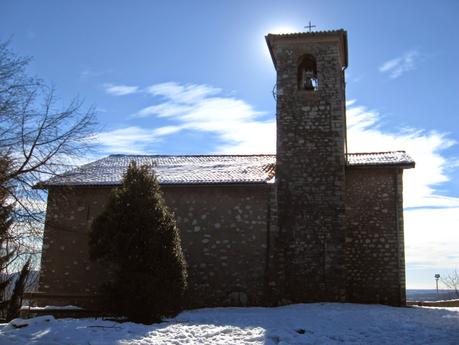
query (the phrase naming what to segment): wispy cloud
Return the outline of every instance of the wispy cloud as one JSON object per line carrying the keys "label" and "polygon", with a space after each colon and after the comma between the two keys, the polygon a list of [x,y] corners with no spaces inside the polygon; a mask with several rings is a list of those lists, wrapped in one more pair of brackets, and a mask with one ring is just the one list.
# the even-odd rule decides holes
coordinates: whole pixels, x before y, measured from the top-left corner
{"label": "wispy cloud", "polygon": [[165,117],[172,117],[177,116],[184,113],[192,110],[193,108],[192,106],[179,104],[171,102],[162,103],[157,105],[149,106],[142,109],[138,112],[130,116],[133,118],[144,118],[152,116]]}
{"label": "wispy cloud", "polygon": [[155,136],[157,138],[168,135],[174,134],[180,132],[183,128],[180,126],[164,126],[162,127],[158,127],[153,130],[153,136]]}
{"label": "wispy cloud", "polygon": [[90,79],[97,78],[101,77],[110,73],[111,73],[111,70],[104,70],[102,71],[98,70],[94,70],[90,68],[85,68],[80,72],[79,77],[80,79],[85,81]]}
{"label": "wispy cloud", "polygon": [[165,83],[156,84],[146,88],[146,91],[154,96],[159,96],[176,101],[180,98],[180,103],[189,104],[194,104],[204,99],[221,93],[222,91],[221,89],[212,87],[207,85],[189,84],[184,85],[174,82],[169,82]]}
{"label": "wispy cloud", "polygon": [[98,133],[95,138],[100,146],[102,151],[106,153],[143,154],[148,153],[152,154],[152,146],[162,141],[162,137],[176,133],[183,129],[179,126],[166,126],[150,129],[142,128],[135,126],[118,129]]}
{"label": "wispy cloud", "polygon": [[107,83],[103,85],[104,88],[106,93],[111,95],[118,96],[122,96],[131,94],[139,92],[139,87],[137,86],[133,86],[125,85],[121,84],[119,85],[108,83]]}
{"label": "wispy cloud", "polygon": [[109,153],[115,153],[138,154],[146,152],[149,145],[157,141],[157,135],[155,135],[155,130],[149,130],[134,126],[130,127],[124,128],[98,133],[96,139],[101,146],[103,151]]}
{"label": "wispy cloud", "polygon": [[450,198],[437,194],[435,188],[440,184],[449,180],[445,170],[451,167],[450,161],[443,156],[443,151],[456,143],[445,134],[437,132],[409,128],[399,131],[388,131],[380,128],[381,116],[377,111],[370,110],[363,106],[352,104],[347,108],[348,142],[349,152],[364,152],[394,150],[405,150],[415,159],[417,168],[405,171],[405,207],[443,207],[459,206],[459,198]]}
{"label": "wispy cloud", "polygon": [[275,141],[271,141],[275,136],[275,120],[262,120],[263,112],[255,111],[252,106],[240,99],[223,95],[223,90],[206,85],[189,84],[185,85],[173,82],[151,85],[145,90],[150,94],[161,99],[159,103],[143,108],[131,117],[143,118],[153,116],[161,118],[167,118],[175,123],[173,134],[183,130],[191,130],[207,132],[211,132],[219,137],[222,144],[216,147],[216,152],[237,153],[253,150],[259,152],[275,152]]}
{"label": "wispy cloud", "polygon": [[420,53],[416,50],[411,50],[406,52],[402,55],[398,57],[389,60],[385,62],[379,67],[379,71],[383,73],[388,73],[390,77],[394,79],[399,77],[403,74],[416,68],[416,64]]}

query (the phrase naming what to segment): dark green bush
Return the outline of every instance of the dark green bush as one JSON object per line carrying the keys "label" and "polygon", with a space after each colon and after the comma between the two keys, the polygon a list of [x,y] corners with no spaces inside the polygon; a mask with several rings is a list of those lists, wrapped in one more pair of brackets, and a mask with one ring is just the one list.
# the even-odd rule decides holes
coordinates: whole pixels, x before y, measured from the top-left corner
{"label": "dark green bush", "polygon": [[110,197],[106,209],[93,221],[90,237],[90,257],[113,268],[113,279],[104,285],[102,292],[105,297],[105,305],[107,310],[127,317],[133,321],[148,323],[160,320],[162,316],[172,316],[181,310],[183,296],[186,288],[187,273],[185,260],[182,251],[180,237],[173,215],[166,205],[158,182],[154,174],[145,166],[138,168],[135,162],[131,162],[120,188],[114,189]]}

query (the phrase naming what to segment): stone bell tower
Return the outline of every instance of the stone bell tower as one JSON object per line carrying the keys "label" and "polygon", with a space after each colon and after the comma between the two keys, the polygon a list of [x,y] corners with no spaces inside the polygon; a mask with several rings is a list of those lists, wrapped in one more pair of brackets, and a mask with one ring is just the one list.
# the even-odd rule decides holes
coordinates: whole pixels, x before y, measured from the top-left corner
{"label": "stone bell tower", "polygon": [[293,302],[320,301],[344,301],[346,296],[344,247],[345,235],[345,167],[346,145],[345,94],[344,70],[347,66],[347,33],[343,30],[322,32],[313,32],[275,35],[270,33],[266,38],[277,74],[277,154],[276,173],[279,234],[284,257],[285,297]]}

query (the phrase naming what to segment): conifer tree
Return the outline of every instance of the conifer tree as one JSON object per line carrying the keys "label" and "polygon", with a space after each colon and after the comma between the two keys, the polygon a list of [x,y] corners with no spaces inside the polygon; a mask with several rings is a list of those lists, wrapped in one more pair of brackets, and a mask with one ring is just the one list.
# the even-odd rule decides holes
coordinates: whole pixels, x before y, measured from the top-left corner
{"label": "conifer tree", "polygon": [[103,287],[102,292],[106,299],[105,304],[107,310],[126,316],[131,320],[146,323],[158,321],[164,316],[171,316],[180,311],[182,299],[186,286],[187,273],[185,260],[182,251],[180,237],[173,215],[166,205],[157,179],[147,166],[137,167],[135,162],[131,162],[120,188],[114,189],[110,197],[106,209],[93,221],[90,237],[90,257],[113,268],[113,279]]}
{"label": "conifer tree", "polygon": [[10,300],[8,303],[6,319],[8,322],[15,318],[19,317],[20,310],[22,303],[23,296],[29,275],[30,271],[30,262],[31,264],[30,257],[23,266],[15,283],[15,286]]}

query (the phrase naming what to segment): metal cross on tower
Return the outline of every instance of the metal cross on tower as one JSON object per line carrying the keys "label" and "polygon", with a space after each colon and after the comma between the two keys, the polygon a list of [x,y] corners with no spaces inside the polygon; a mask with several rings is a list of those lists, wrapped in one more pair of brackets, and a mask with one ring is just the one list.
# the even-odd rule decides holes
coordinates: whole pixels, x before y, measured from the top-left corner
{"label": "metal cross on tower", "polygon": [[303,28],[305,28],[309,29],[309,32],[311,32],[313,27],[314,29],[316,26],[315,25],[311,25],[311,21],[310,20],[308,25]]}

